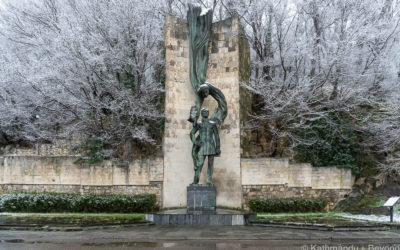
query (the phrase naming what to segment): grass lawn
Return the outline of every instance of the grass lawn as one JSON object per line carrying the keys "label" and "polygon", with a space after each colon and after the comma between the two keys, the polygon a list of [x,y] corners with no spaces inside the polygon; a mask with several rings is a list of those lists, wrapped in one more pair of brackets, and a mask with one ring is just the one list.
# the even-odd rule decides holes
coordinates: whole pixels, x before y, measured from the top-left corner
{"label": "grass lawn", "polygon": [[129,224],[142,223],[146,222],[145,219],[145,214],[139,213],[126,214],[110,213],[0,213],[0,225],[16,225],[20,226],[27,225],[27,226],[34,225],[68,225],[91,226]]}
{"label": "grass lawn", "polygon": [[257,222],[261,223],[284,224],[299,224],[316,225],[320,225],[340,227],[346,227],[369,226],[375,226],[382,225],[382,223],[351,218],[343,217],[343,213],[329,212],[325,212],[323,213],[261,213],[257,214]]}

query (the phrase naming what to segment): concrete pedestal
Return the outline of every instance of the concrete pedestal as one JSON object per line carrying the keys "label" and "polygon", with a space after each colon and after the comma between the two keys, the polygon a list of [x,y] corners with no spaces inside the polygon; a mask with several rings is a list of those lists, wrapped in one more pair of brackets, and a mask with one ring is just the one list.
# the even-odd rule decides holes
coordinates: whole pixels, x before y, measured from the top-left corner
{"label": "concrete pedestal", "polygon": [[248,225],[250,221],[256,220],[256,214],[250,214],[235,210],[220,209],[216,209],[216,188],[213,186],[208,186],[199,184],[201,185],[191,185],[187,187],[187,209],[182,208],[182,209],[167,210],[156,214],[146,214],[146,220],[153,222],[157,225],[168,225],[170,224],[187,225]]}
{"label": "concrete pedestal", "polygon": [[215,214],[216,210],[216,189],[214,186],[196,185],[191,185],[187,187],[187,214]]}
{"label": "concrete pedestal", "polygon": [[146,214],[146,220],[154,223],[157,225],[169,225],[173,224],[178,225],[220,225],[222,226],[247,225],[252,221],[256,221],[256,214],[252,214],[244,213],[240,211],[223,209],[216,209],[216,212],[213,214],[201,213],[203,214],[188,214],[186,209],[175,209],[173,210],[168,210],[155,214]]}

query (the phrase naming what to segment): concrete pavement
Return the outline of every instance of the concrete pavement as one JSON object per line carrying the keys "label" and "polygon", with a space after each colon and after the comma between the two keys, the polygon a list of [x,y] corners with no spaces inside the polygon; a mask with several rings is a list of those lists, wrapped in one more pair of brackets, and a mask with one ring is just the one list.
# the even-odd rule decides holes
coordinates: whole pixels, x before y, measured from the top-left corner
{"label": "concrete pavement", "polygon": [[129,228],[68,232],[19,231],[0,231],[0,249],[119,249],[239,249],[300,249],[304,250],[319,249],[329,249],[327,248],[316,248],[327,246],[353,246],[353,249],[363,249],[374,249],[373,246],[397,246],[400,250],[400,231],[377,231],[343,232],[310,230],[283,228],[274,228],[258,226],[178,226],[172,225],[168,226],[139,225]]}

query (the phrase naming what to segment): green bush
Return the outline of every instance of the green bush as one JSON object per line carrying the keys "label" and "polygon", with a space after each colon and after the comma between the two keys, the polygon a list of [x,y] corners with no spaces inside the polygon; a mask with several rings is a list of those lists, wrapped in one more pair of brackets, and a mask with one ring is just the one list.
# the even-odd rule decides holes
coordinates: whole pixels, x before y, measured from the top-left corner
{"label": "green bush", "polygon": [[324,211],[328,203],[327,199],[323,198],[318,199],[308,198],[286,198],[282,199],[266,199],[268,200],[260,199],[253,199],[249,201],[249,205],[250,209],[254,212],[317,212]]}
{"label": "green bush", "polygon": [[100,195],[88,194],[82,195],[78,194],[58,193],[13,193],[9,194],[4,194],[0,196],[0,211],[9,212],[74,212],[103,213],[107,212],[112,213],[134,213],[151,211],[156,209],[156,197],[154,194],[132,195]]}
{"label": "green bush", "polygon": [[79,152],[84,153],[85,157],[81,157],[73,163],[77,164],[84,163],[93,164],[102,162],[105,158],[104,150],[104,146],[103,142],[97,139],[93,138],[89,138],[72,148],[73,152]]}
{"label": "green bush", "polygon": [[295,133],[299,138],[303,138],[303,140],[313,141],[313,143],[307,144],[300,144],[294,147],[295,161],[311,163],[314,167],[335,166],[342,168],[350,168],[355,176],[359,174],[358,161],[357,155],[360,154],[364,155],[362,147],[359,143],[359,139],[354,128],[351,118],[335,113],[330,113],[327,118],[316,120],[304,128],[297,129]]}

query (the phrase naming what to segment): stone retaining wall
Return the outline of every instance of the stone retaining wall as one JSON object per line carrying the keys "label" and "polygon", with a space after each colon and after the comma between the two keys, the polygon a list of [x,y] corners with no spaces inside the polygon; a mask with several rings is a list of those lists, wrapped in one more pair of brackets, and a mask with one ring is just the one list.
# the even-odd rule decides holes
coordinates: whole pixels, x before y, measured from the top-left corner
{"label": "stone retaining wall", "polygon": [[248,204],[251,199],[259,198],[266,199],[291,198],[295,197],[300,198],[327,198],[329,203],[328,204],[328,209],[332,209],[337,202],[344,198],[345,195],[349,193],[350,189],[314,189],[310,187],[288,187],[287,185],[279,184],[275,185],[271,184],[272,185],[243,185],[242,187],[243,197],[242,202],[244,210],[249,208]]}
{"label": "stone retaining wall", "polygon": [[251,199],[258,198],[266,199],[299,197],[300,198],[317,198],[324,197],[329,200],[329,208],[332,208],[336,202],[340,201],[343,197],[351,191],[354,180],[350,169],[339,168],[335,167],[312,167],[311,164],[290,164],[288,158],[242,158],[241,162],[242,176],[242,190],[243,196],[242,203],[244,208],[248,208],[248,203]]}
{"label": "stone retaining wall", "polygon": [[151,193],[156,194],[158,205],[162,204],[163,162],[163,158],[158,158],[138,160],[130,162],[106,161],[94,165],[82,164],[73,164],[78,158],[74,156],[39,156],[6,156],[0,157],[0,193],[23,191],[26,192],[49,192],[72,193],[119,194],[136,194]]}
{"label": "stone retaining wall", "polygon": [[351,189],[354,182],[354,176],[352,176],[351,169],[346,168],[328,167],[314,167],[310,164],[304,164],[298,163],[290,164],[288,158],[242,158],[241,161],[242,181],[242,185],[275,185],[282,184],[288,187],[310,187],[313,189]]}
{"label": "stone retaining wall", "polygon": [[163,182],[163,158],[158,158],[138,160],[130,162],[111,161],[107,160],[97,164],[77,164],[73,163],[79,158],[72,156],[59,156],[55,157],[33,156],[5,156],[0,158],[0,183],[19,184],[53,184],[76,185],[148,185],[151,181]]}
{"label": "stone retaining wall", "polygon": [[[92,165],[84,164],[74,164],[77,156],[36,156],[32,155],[18,156],[13,155],[0,157],[0,193],[23,191],[28,192],[53,192],[109,194],[133,194],[154,193],[157,197],[158,205],[163,206],[163,193],[164,167],[162,158],[143,159],[130,162],[108,161]],[[334,167],[313,167],[309,164],[290,164],[287,158],[255,158],[251,159],[241,158],[241,206],[247,209],[249,200],[255,198],[276,198],[299,197],[307,198],[328,197],[331,206],[350,192],[354,179],[349,169],[341,169]]]}
{"label": "stone retaining wall", "polygon": [[149,185],[110,185],[106,186],[102,185],[79,185],[57,184],[0,184],[0,193],[23,192],[44,192],[67,193],[94,194],[143,194],[148,193],[155,194],[157,199],[157,203],[160,207],[162,203],[162,182],[150,182]]}

